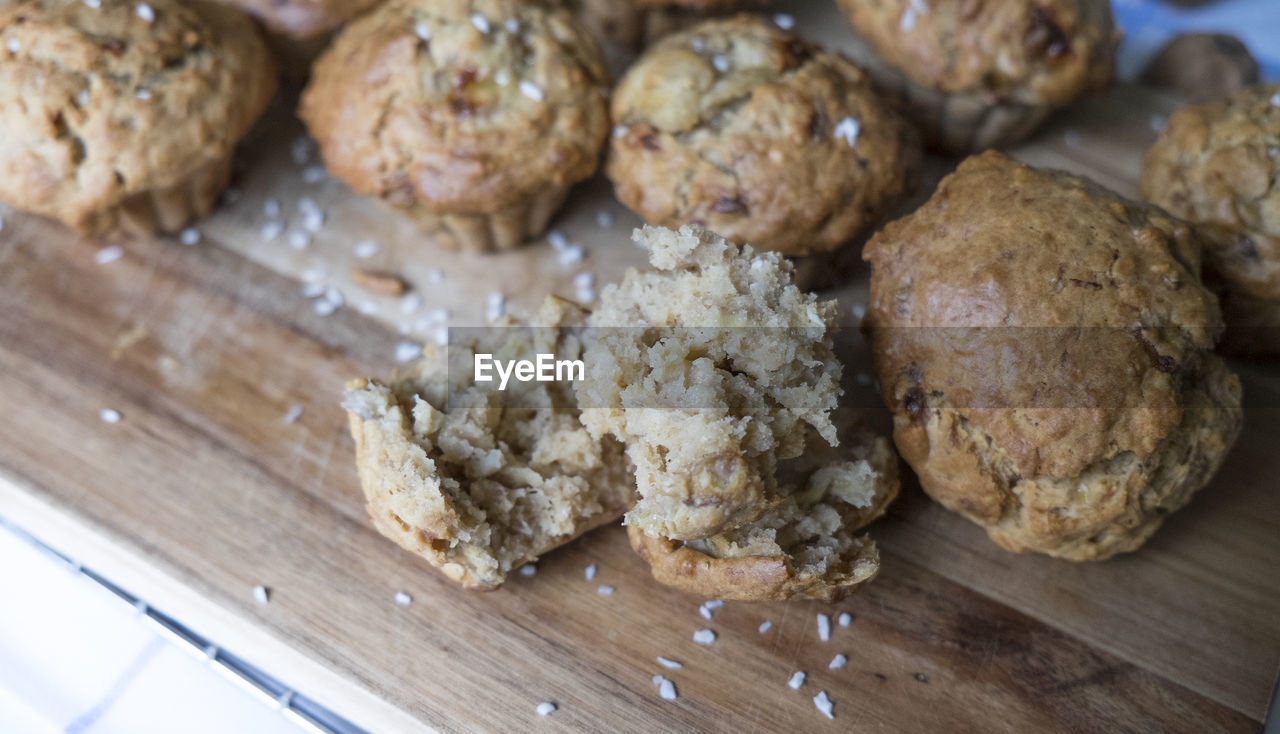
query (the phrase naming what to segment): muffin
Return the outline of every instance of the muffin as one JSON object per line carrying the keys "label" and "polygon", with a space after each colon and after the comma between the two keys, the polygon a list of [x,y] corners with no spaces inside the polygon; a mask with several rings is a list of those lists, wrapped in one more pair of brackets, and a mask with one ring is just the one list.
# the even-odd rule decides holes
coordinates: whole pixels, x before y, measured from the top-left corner
{"label": "muffin", "polygon": [[333,32],[377,4],[382,0],[215,0],[221,3],[237,8],[257,18],[266,28],[266,39],[284,76],[301,79],[306,77],[313,61],[330,42]]}
{"label": "muffin", "polygon": [[864,256],[873,268],[866,324],[884,399],[894,414],[894,439],[930,497],[984,527],[992,539],[1009,550],[1038,552],[1070,560],[1093,560],[1136,549],[1215,474],[1241,426],[1241,383],[1212,350],[1223,325],[1216,298],[1200,281],[1200,246],[1190,226],[1149,205],[1127,201],[1086,180],[1063,173],[1032,169],[993,151],[965,160],[916,213],[890,224],[869,243]]}
{"label": "muffin", "polygon": [[634,466],[639,499],[625,521],[650,535],[677,540],[701,539],[743,526],[778,508],[785,498],[775,473],[778,460],[799,457],[813,440],[806,440],[806,425],[830,445],[839,440],[830,416],[840,394],[841,367],[832,348],[838,309],[836,301],[822,301],[794,286],[791,266],[778,253],[756,253],[704,230],[686,227],[678,231],[648,227],[635,233],[635,239],[648,249],[652,272],[628,271],[621,283],[605,287],[588,321],[590,329],[585,349],[586,379],[575,384],[584,424],[593,437],[611,436],[623,442]]}
{"label": "muffin", "polygon": [[706,18],[731,14],[736,11],[766,4],[767,0],[554,0],[554,2],[574,9],[583,21],[608,49],[613,49],[621,55],[633,53],[666,34]]}
{"label": "muffin", "polygon": [[301,100],[300,114],[318,143],[327,169],[359,193],[376,196],[419,217],[445,246],[480,252],[513,248],[541,234],[573,184],[593,174],[609,126],[606,101],[608,85],[598,45],[569,11],[516,0],[391,0],[344,28],[319,61]]}
{"label": "muffin", "polygon": [[1001,3],[978,0],[837,0],[855,30],[869,44],[867,64],[880,83],[897,93],[914,119],[921,125],[931,146],[947,152],[962,153],[1009,145],[1027,136],[1056,109],[1084,95],[1102,90],[1111,80],[1118,35],[1113,25],[1109,0],[1007,0]]}
{"label": "muffin", "polygon": [[619,199],[648,222],[663,226],[700,225],[728,239],[799,258],[828,254],[868,235],[906,191],[921,154],[911,128],[877,95],[867,74],[855,65],[755,16],[706,22],[667,37],[645,52],[619,83],[612,102],[613,133],[607,169]]}
{"label": "muffin", "polygon": [[[458,380],[468,370],[449,370],[452,359],[470,364],[476,352],[488,352],[505,360],[545,351],[570,360],[580,355],[581,308],[560,299],[548,298],[533,321],[535,329],[502,328],[468,333],[447,349],[429,344],[421,360],[388,384],[366,379],[349,382],[343,404],[349,414],[360,477],[370,516],[379,531],[405,548],[419,554],[464,588],[496,589],[511,571],[593,528],[617,520],[633,500],[634,485],[619,443],[591,438],[579,423],[572,389],[563,382],[528,382],[523,393],[498,389],[495,383],[465,383]],[[505,318],[498,326],[514,327],[518,324]]]}
{"label": "muffin", "polygon": [[779,472],[786,494],[780,506],[753,523],[703,539],[682,541],[650,536],[634,525],[627,528],[632,548],[649,563],[653,577],[662,583],[711,598],[751,601],[777,601],[802,598],[835,601],[845,597],[879,573],[879,553],[873,540],[855,534],[881,515],[898,492],[897,459],[886,439],[858,429],[841,436],[840,449],[828,447],[814,436],[815,449],[796,459],[780,463]]}
{"label": "muffin", "polygon": [[1237,354],[1280,355],[1280,85],[1250,87],[1209,103],[1188,107],[1176,112],[1144,158],[1141,187],[1142,197],[1197,225],[1205,244],[1206,279],[1220,293],[1228,329],[1224,347]]}
{"label": "muffin", "polygon": [[0,197],[17,208],[56,218],[83,234],[174,232],[210,211],[229,179],[233,149],[263,111],[275,90],[275,76],[267,50],[250,21],[235,11],[203,2],[102,0],[97,8],[76,0],[24,0],[0,5],[0,130]]}

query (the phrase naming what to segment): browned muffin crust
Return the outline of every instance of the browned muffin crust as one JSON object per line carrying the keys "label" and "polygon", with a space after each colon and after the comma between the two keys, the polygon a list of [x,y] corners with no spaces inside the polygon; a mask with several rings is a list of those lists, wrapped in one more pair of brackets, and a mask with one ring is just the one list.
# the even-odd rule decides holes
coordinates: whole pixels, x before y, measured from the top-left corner
{"label": "browned muffin crust", "polygon": [[1031,550],[1073,560],[1097,559],[1136,548],[1213,475],[1240,429],[1240,382],[1211,351],[1222,324],[1216,299],[1199,281],[1199,246],[1189,226],[1158,209],[1125,200],[1084,179],[1057,172],[1034,170],[993,151],[964,161],[919,211],[886,227],[868,246],[864,256],[873,266],[867,323],[884,399],[893,411],[897,446],[931,497],[985,527],[992,539],[1011,550]]}
{"label": "browned muffin crust", "polygon": [[318,62],[301,102],[300,113],[318,142],[327,168],[358,192],[378,196],[398,206],[418,206],[437,214],[491,213],[515,206],[549,189],[563,188],[590,175],[596,168],[599,149],[607,133],[607,82],[597,44],[570,13],[516,0],[392,0],[347,26]]}
{"label": "browned muffin crust", "polygon": [[1109,0],[837,0],[855,30],[870,42],[883,59],[917,83],[947,92],[958,92],[998,100],[1007,99],[1029,104],[1061,105],[1109,83],[1117,36],[1111,22]]}
{"label": "browned muffin crust", "polygon": [[311,39],[334,30],[378,4],[382,0],[216,0],[221,3],[237,7],[259,19],[271,32],[299,40]]}
{"label": "browned muffin crust", "polygon": [[1206,242],[1205,260],[1207,269],[1231,289],[1258,299],[1280,300],[1280,84],[1247,88],[1212,102],[1183,108],[1171,116],[1165,129],[1144,157],[1141,190],[1142,197],[1197,225]]}
{"label": "browned muffin crust", "polygon": [[671,227],[692,224],[704,226],[732,240],[793,255],[830,251],[868,233],[907,189],[920,152],[912,130],[877,95],[863,70],[758,17],[741,16],[725,20],[709,21],[663,39],[644,54],[619,83],[611,108],[615,127],[607,170],[621,201],[651,223]]}
{"label": "browned muffin crust", "polygon": [[24,0],[0,6],[0,60],[0,197],[19,208],[54,217],[84,233],[103,233],[129,224],[145,230],[174,229],[210,209],[228,176],[234,147],[264,109],[275,89],[275,77],[267,50],[250,22],[235,11],[209,3],[154,0],[141,12],[136,2],[105,0],[95,9],[77,0]]}

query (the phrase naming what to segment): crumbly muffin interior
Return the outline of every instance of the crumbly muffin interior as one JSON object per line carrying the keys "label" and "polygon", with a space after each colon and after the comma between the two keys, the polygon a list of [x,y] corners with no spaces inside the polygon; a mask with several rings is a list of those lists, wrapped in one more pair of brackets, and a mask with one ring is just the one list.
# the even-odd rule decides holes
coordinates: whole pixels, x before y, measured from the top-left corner
{"label": "crumbly muffin interior", "polygon": [[[432,347],[410,371],[389,385],[360,380],[349,386],[343,405],[352,414],[361,474],[370,512],[378,528],[405,547],[423,554],[451,577],[467,586],[497,587],[511,570],[597,525],[617,518],[631,501],[634,487],[620,446],[614,439],[593,439],[577,419],[573,393],[564,382],[528,383],[523,394],[500,392],[490,383],[448,387],[448,357],[469,360],[478,349],[507,359],[537,351],[536,336],[525,339],[506,332],[489,344],[453,345],[447,358],[444,349]],[[539,314],[542,323],[561,325],[572,306],[550,299]],[[568,359],[578,350],[574,335],[564,330],[555,346]]]}
{"label": "crumbly muffin interior", "polygon": [[649,250],[653,272],[628,272],[622,283],[607,287],[588,322],[593,329],[585,351],[588,378],[577,385],[583,423],[594,437],[611,435],[623,441],[634,465],[641,498],[626,520],[651,534],[679,540],[704,537],[756,520],[782,500],[774,470],[779,459],[796,457],[805,450],[805,426],[812,427],[821,439],[834,445],[838,439],[829,415],[838,398],[841,367],[831,347],[837,304],[800,291],[792,282],[792,267],[777,253],[755,253],[703,230],[685,227],[678,232],[659,228],[638,229],[634,237]]}

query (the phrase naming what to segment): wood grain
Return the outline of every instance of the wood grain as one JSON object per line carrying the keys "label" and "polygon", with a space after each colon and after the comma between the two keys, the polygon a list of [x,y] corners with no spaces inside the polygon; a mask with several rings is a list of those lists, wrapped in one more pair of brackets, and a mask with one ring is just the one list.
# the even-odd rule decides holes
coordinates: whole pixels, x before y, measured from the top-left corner
{"label": "wood grain", "polygon": [[[0,466],[0,514],[358,723],[378,731],[554,728],[629,731],[826,731],[835,725],[860,731],[1253,731],[1264,717],[1280,664],[1280,591],[1274,582],[1280,539],[1273,447],[1280,441],[1280,369],[1240,364],[1248,402],[1246,431],[1219,478],[1139,552],[1099,564],[1073,564],[1005,553],[967,522],[936,507],[912,485],[873,532],[884,549],[884,571],[863,593],[834,607],[821,604],[726,604],[709,623],[697,615],[701,600],[654,584],[617,527],[598,531],[543,559],[536,573],[489,595],[463,592],[374,532],[365,516],[338,398],[345,378],[393,370],[396,343],[428,336],[417,326],[425,309],[448,307],[452,323],[476,323],[492,290],[508,294],[514,308],[532,306],[547,290],[573,295],[572,276],[587,269],[605,283],[641,259],[625,235],[636,220],[619,209],[600,180],[583,186],[556,225],[587,249],[585,262],[563,267],[544,244],[491,259],[438,252],[403,220],[331,181],[306,184],[287,150],[298,128],[282,102],[248,142],[238,184],[244,195],[201,225],[204,240],[193,248],[155,239],[126,242],[124,258],[104,266],[93,264],[100,243],[81,241],[51,223],[5,211],[0,240]],[[1076,109],[1016,153],[1029,161],[1082,171],[1129,194],[1154,116],[1166,114],[1177,102],[1126,88]],[[305,195],[325,209],[327,224],[305,250],[260,240],[263,198],[277,197],[289,217]],[[348,278],[356,266],[395,271],[413,285],[422,307],[406,314],[401,300],[361,292]],[[321,276],[343,292],[349,306],[322,317],[300,293],[300,281]],[[815,614],[845,611],[855,620],[826,643],[817,640]],[[830,18],[805,9],[798,20],[828,41],[844,42]],[[864,273],[836,293],[850,314],[867,292]],[[868,388],[847,397],[881,426],[887,418]],[[658,672],[676,681],[680,700],[664,703],[649,679]],[[835,702],[837,722],[826,722],[810,700],[821,689]],[[374,258],[355,258],[352,245],[366,238],[381,244]],[[708,626],[720,635],[710,647],[692,643],[692,632]],[[785,685],[796,669],[811,676],[798,692]],[[546,699],[561,706],[548,720],[533,712]],[[682,671],[660,669],[658,654],[684,662]],[[122,412],[116,426],[98,420],[103,407]],[[251,588],[270,587],[270,604],[254,603]],[[844,670],[826,669],[836,652],[850,657]],[[851,371],[866,371],[866,354],[854,350]],[[392,603],[398,590],[413,595],[410,607]],[[293,405],[304,411],[294,424],[282,419]],[[582,576],[590,562],[600,569],[594,582]],[[612,597],[596,594],[599,583],[617,587]],[[615,220],[606,228],[595,221],[603,209]]]}

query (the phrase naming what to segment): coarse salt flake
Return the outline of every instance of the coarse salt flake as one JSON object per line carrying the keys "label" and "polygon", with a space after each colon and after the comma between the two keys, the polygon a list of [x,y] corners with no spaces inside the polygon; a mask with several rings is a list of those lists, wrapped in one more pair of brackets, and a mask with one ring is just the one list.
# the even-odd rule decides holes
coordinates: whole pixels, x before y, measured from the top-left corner
{"label": "coarse salt flake", "polygon": [[788,681],[788,685],[791,689],[796,690],[803,686],[807,675],[802,671],[795,671]]}
{"label": "coarse salt flake", "polygon": [[544,94],[541,88],[530,80],[521,80],[518,86],[521,93],[526,97],[534,101],[541,102],[544,98]]}
{"label": "coarse salt flake", "polygon": [[816,708],[825,715],[828,719],[834,719],[833,707],[833,703],[829,698],[825,691],[820,691],[813,699]]}
{"label": "coarse salt flake", "polygon": [[140,2],[135,7],[135,12],[138,18],[149,23],[154,22],[156,16],[153,8],[147,2]]}
{"label": "coarse salt flake", "polygon": [[841,139],[850,147],[856,147],[857,139],[860,132],[860,123],[852,117],[845,117],[834,127],[834,134],[836,138]]}
{"label": "coarse salt flake", "polygon": [[608,585],[602,585],[598,587],[597,594],[604,596],[612,595],[615,591],[615,587]]}
{"label": "coarse salt flake", "polygon": [[536,708],[536,713],[540,716],[547,716],[556,711],[557,707],[554,703],[548,702],[540,702]]}
{"label": "coarse salt flake", "polygon": [[196,227],[187,227],[180,232],[179,237],[181,244],[189,246],[199,243],[201,239],[201,233]]}
{"label": "coarse salt flake", "polygon": [[115,409],[105,408],[100,411],[99,416],[101,421],[108,424],[118,424],[122,418],[121,413]]}
{"label": "coarse salt flake", "polygon": [[595,578],[597,571],[597,565],[593,563],[587,566],[584,570],[584,575],[587,580],[592,580]]}
{"label": "coarse salt flake", "polygon": [[831,632],[831,624],[830,617],[824,613],[819,613],[817,616],[817,626],[819,639],[824,642],[829,641]]}
{"label": "coarse salt flake", "polygon": [[253,587],[252,594],[254,600],[260,604],[266,604],[269,600],[269,589],[261,585]]}
{"label": "coarse salt flake", "polygon": [[414,32],[422,41],[430,40],[431,36],[431,30],[428,24],[423,21],[419,21],[414,24]]}
{"label": "coarse salt flake", "polygon": [[303,406],[296,404],[289,407],[282,418],[282,422],[286,424],[292,424],[297,422],[301,417],[304,411]]}
{"label": "coarse salt flake", "polygon": [[123,248],[118,245],[111,245],[102,248],[95,253],[94,258],[94,262],[98,265],[105,265],[113,262],[119,259],[123,256]]}
{"label": "coarse salt flake", "polygon": [[399,591],[394,595],[394,600],[397,605],[403,606],[407,606],[412,603],[412,599],[411,595],[403,591]]}
{"label": "coarse salt flake", "polygon": [[354,244],[353,251],[354,256],[362,259],[371,257],[379,252],[380,246],[377,242],[370,240],[363,240]]}
{"label": "coarse salt flake", "polygon": [[763,634],[769,631],[772,627],[772,621],[765,621],[759,625],[758,630],[758,634]]}
{"label": "coarse salt flake", "polygon": [[479,13],[475,13],[471,15],[470,20],[471,24],[482,34],[488,34],[490,31],[490,25],[488,19],[483,15]]}
{"label": "coarse salt flake", "polygon": [[20,50],[20,43],[16,37],[10,37],[6,42],[6,48],[10,53],[17,54]]}
{"label": "coarse salt flake", "polygon": [[848,612],[839,614],[837,619],[837,623],[842,627],[849,627],[852,621],[852,617]]}
{"label": "coarse salt flake", "polygon": [[662,699],[668,701],[676,701],[678,696],[674,683],[665,677],[657,676],[662,680],[656,681],[659,687],[659,694]]}
{"label": "coarse salt flake", "polygon": [[659,655],[656,659],[659,664],[668,669],[680,669],[684,666],[680,662],[660,656]]}
{"label": "coarse salt flake", "polygon": [[712,57],[712,64],[715,69],[720,72],[728,72],[730,65],[728,58],[719,54],[717,54]]}
{"label": "coarse salt flake", "polygon": [[533,576],[537,573],[537,568],[535,564],[527,563],[519,568],[520,575],[528,577]]}
{"label": "coarse salt flake", "polygon": [[397,344],[395,351],[395,358],[397,362],[402,363],[410,362],[422,355],[422,346],[414,342],[405,341]]}
{"label": "coarse salt flake", "polygon": [[259,237],[262,242],[269,242],[275,240],[282,234],[284,227],[283,223],[277,220],[273,220],[264,224],[260,230]]}
{"label": "coarse salt flake", "polygon": [[707,629],[701,629],[694,632],[692,639],[697,643],[707,645],[711,644],[716,640],[717,636],[713,630]]}
{"label": "coarse salt flake", "polygon": [[789,30],[793,28],[795,24],[795,20],[792,15],[784,13],[778,13],[773,16],[774,23],[780,28],[784,30]]}
{"label": "coarse salt flake", "polygon": [[842,668],[848,663],[848,657],[842,654],[836,654],[833,658],[828,667],[833,670]]}

